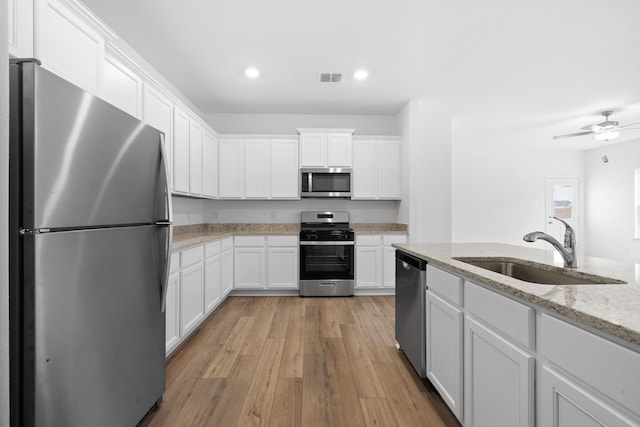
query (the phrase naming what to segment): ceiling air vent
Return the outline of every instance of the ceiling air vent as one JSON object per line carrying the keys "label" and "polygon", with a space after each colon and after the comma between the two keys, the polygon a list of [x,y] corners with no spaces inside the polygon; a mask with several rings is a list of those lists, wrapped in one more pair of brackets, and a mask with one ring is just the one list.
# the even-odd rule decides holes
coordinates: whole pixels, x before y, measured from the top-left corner
{"label": "ceiling air vent", "polygon": [[342,81],[344,74],[345,73],[320,73],[320,82],[325,83],[338,83]]}

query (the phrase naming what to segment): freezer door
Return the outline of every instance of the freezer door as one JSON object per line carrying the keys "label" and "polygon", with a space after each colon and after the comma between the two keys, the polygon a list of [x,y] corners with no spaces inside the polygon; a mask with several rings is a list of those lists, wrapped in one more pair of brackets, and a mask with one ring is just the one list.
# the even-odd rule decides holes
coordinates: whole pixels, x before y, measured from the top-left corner
{"label": "freezer door", "polygon": [[25,267],[34,273],[25,273],[25,287],[33,292],[34,349],[27,359],[32,358],[33,387],[27,390],[25,406],[35,417],[35,426],[134,426],[161,397],[165,386],[164,315],[161,309],[161,282],[164,278],[163,258],[168,227],[146,226],[140,227],[102,229],[52,233],[25,237],[27,252],[33,251],[34,256],[25,259]]}
{"label": "freezer door", "polygon": [[166,200],[169,192],[161,151],[163,134],[126,113],[34,64],[22,64],[23,120],[22,145],[23,150],[22,177],[24,190],[23,207],[23,227],[28,229],[152,223],[169,219]]}

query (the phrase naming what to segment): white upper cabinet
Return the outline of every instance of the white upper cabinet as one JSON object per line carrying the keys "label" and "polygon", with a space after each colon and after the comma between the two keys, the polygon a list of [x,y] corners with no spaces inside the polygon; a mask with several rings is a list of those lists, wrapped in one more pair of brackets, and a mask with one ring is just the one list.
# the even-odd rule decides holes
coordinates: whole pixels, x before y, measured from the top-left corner
{"label": "white upper cabinet", "polygon": [[268,174],[270,141],[263,139],[248,139],[244,141],[245,147],[244,162],[245,160],[244,175],[244,181],[245,185],[244,194],[244,198],[261,198],[266,199],[269,195],[269,187],[268,189],[269,179]]}
{"label": "white upper cabinet", "polygon": [[300,136],[300,167],[351,167],[352,163],[352,135],[355,129],[298,129]]}
{"label": "white upper cabinet", "polygon": [[400,199],[400,139],[393,139],[358,139],[353,141],[353,199],[368,200],[391,199]]}
{"label": "white upper cabinet", "polygon": [[177,192],[189,193],[189,169],[190,159],[189,144],[190,132],[189,117],[186,111],[176,106],[174,110],[173,127],[173,165],[174,169],[173,180],[173,190]]}
{"label": "white upper cabinet", "polygon": [[202,126],[195,119],[191,118],[190,120],[189,143],[189,193],[195,195],[202,195],[202,152],[203,130]]}
{"label": "white upper cabinet", "polygon": [[168,158],[168,163],[170,182],[173,183],[173,118],[173,104],[170,99],[153,86],[146,83],[143,87],[143,109],[142,113],[143,121],[164,133],[165,141],[165,148]]}
{"label": "white upper cabinet", "polygon": [[234,139],[220,138],[219,143],[219,198],[242,198],[244,195],[244,141],[241,139]]}
{"label": "white upper cabinet", "polygon": [[270,191],[272,199],[299,199],[299,173],[298,158],[298,140],[274,139],[271,143],[270,170]]}
{"label": "white upper cabinet", "polygon": [[43,66],[79,86],[95,94],[99,94],[104,61],[105,41],[103,37],[75,14],[70,11],[57,0],[50,0],[45,3],[40,2],[39,24],[36,33],[38,37],[36,55],[41,59]]}
{"label": "white upper cabinet", "polygon": [[104,65],[104,70],[103,83],[101,89],[101,97],[108,102],[135,117],[139,119],[142,118],[142,98],[143,88],[142,79],[135,73],[122,63],[110,55],[106,55]]}
{"label": "white upper cabinet", "polygon": [[203,134],[202,157],[202,192],[203,196],[211,198],[216,198],[218,194],[218,138],[205,129]]}
{"label": "white upper cabinet", "polygon": [[9,53],[14,56],[20,58],[27,58],[34,57],[34,28],[33,1],[25,0],[8,0],[8,43]]}
{"label": "white upper cabinet", "polygon": [[219,141],[219,198],[261,199],[299,199],[299,191],[298,143],[297,139],[274,139],[253,137],[241,139],[222,136]]}

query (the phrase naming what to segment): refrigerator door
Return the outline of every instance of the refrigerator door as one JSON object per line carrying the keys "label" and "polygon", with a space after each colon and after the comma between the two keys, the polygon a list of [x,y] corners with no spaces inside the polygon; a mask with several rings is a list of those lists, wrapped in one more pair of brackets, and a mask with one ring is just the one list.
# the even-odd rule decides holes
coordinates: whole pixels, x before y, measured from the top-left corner
{"label": "refrigerator door", "polygon": [[76,228],[123,224],[143,224],[169,220],[167,197],[170,193],[161,151],[162,133],[33,63],[23,63],[22,68],[22,147],[23,153],[22,176],[24,190],[22,227],[26,229],[55,228]]}
{"label": "refrigerator door", "polygon": [[[33,387],[25,404],[25,415],[33,414],[37,426],[135,426],[161,397],[165,387],[164,315],[161,309],[161,299],[168,226],[145,226],[61,232],[24,236],[25,251],[34,255],[25,259],[25,292],[33,296],[32,325],[26,324],[25,331],[35,331],[31,353],[26,353],[26,364],[33,363],[34,378],[24,380]],[[27,419],[24,425],[33,425]]]}

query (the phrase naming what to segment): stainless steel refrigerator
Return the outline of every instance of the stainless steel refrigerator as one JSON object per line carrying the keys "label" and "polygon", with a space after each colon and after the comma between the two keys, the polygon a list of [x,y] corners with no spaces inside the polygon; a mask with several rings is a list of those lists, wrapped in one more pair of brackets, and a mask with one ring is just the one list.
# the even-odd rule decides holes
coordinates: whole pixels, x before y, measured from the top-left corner
{"label": "stainless steel refrigerator", "polygon": [[168,276],[171,242],[171,206],[162,133],[44,69],[34,60],[10,60],[10,300],[11,426],[134,426],[161,401],[165,386],[165,340],[164,298]]}

